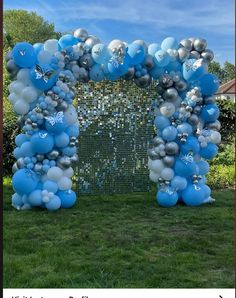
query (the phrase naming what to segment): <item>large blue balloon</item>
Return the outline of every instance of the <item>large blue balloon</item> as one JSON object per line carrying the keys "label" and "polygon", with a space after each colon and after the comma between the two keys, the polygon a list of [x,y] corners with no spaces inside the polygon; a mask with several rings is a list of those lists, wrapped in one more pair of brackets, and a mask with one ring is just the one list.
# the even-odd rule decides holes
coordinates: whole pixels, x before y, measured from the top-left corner
{"label": "large blue balloon", "polygon": [[[122,63],[118,63],[118,62],[114,57],[110,59],[108,64],[107,67],[110,74],[110,75],[114,75],[115,80],[116,79],[120,76],[124,75],[128,70],[129,67],[127,55],[126,57],[125,56]],[[112,80],[112,79],[110,76],[109,78]]]}
{"label": "large blue balloon", "polygon": [[200,148],[200,146],[197,138],[193,136],[189,136],[186,141],[186,143],[181,144],[180,149],[181,147],[181,152],[184,154],[188,154],[189,152],[193,152],[195,154],[199,152]]}
{"label": "large blue balloon", "polygon": [[186,160],[184,159],[185,157],[182,157],[184,160],[177,158],[175,163],[174,170],[176,174],[177,175],[185,177],[189,177],[195,174],[196,174],[197,169],[196,164],[195,162],[191,160],[191,158],[186,157]]}
{"label": "large blue balloon", "polygon": [[13,187],[16,192],[21,195],[28,194],[32,192],[36,187],[38,183],[39,180],[35,172],[32,171],[27,169],[20,169],[13,175],[12,180]]}
{"label": "large blue balloon", "polygon": [[53,148],[54,144],[54,139],[47,131],[43,130],[37,132],[32,136],[31,141],[32,148],[35,153],[39,153],[42,154],[50,152]]}
{"label": "large blue balloon", "polygon": [[202,62],[202,60],[198,59],[199,60],[193,59],[187,59],[183,64],[183,76],[185,80],[189,81],[193,81],[198,79],[206,73],[206,69]]}
{"label": "large blue balloon", "polygon": [[45,64],[36,64],[35,66],[31,68],[30,75],[30,77],[31,81],[36,88],[43,91],[48,90],[56,83],[58,76],[58,72],[49,65]]}
{"label": "large blue balloon", "polygon": [[24,142],[29,141],[29,136],[25,135],[27,134],[22,134],[22,133],[18,135],[17,134],[15,141],[15,143],[19,148]]}
{"label": "large blue balloon", "polygon": [[69,126],[65,129],[65,132],[71,137],[78,137],[79,135],[79,126],[75,125],[71,125]]}
{"label": "large blue balloon", "polygon": [[205,192],[200,185],[189,184],[186,189],[185,188],[182,192],[182,196],[184,203],[190,206],[197,206],[201,205],[204,201],[205,197]]}
{"label": "large blue balloon", "polygon": [[160,50],[156,52],[154,57],[154,61],[157,66],[162,67],[163,67],[169,64],[170,60],[170,56],[169,55],[166,51]]}
{"label": "large blue balloon", "polygon": [[24,68],[28,68],[33,66],[36,62],[36,54],[33,46],[30,44],[26,42],[21,42],[16,44],[12,51],[12,56],[14,61],[17,66]]}
{"label": "large blue balloon", "polygon": [[170,126],[170,120],[168,118],[161,115],[160,115],[156,116],[156,117],[154,121],[154,124],[157,130],[162,130],[167,127]]}
{"label": "large blue balloon", "polygon": [[127,49],[128,58],[128,62],[130,66],[136,65],[142,63],[145,57],[145,50],[143,46],[139,44],[135,43],[132,43],[128,45],[128,51]]}
{"label": "large blue balloon", "polygon": [[161,190],[159,190],[156,197],[159,204],[160,205],[163,207],[170,207],[175,206],[178,200],[178,195],[176,191],[173,191],[169,190],[168,192]]}
{"label": "large blue balloon", "polygon": [[29,202],[31,206],[41,206],[42,204],[42,195],[41,193],[42,191],[38,189],[35,190],[29,194],[28,198],[28,202]]}
{"label": "large blue balloon", "polygon": [[167,51],[169,49],[178,49],[179,45],[179,42],[173,37],[169,37],[165,39],[164,39],[161,44],[161,46],[162,50]]}
{"label": "large blue balloon", "polygon": [[31,142],[29,141],[27,141],[23,143],[20,148],[21,156],[26,157],[32,157],[34,154],[33,148]]}
{"label": "large blue balloon", "polygon": [[47,192],[51,192],[56,193],[58,190],[58,184],[56,182],[49,180],[48,180],[44,182],[43,185],[43,189],[49,191]]}
{"label": "large blue balloon", "polygon": [[220,84],[219,80],[216,75],[209,73],[201,77],[199,81],[200,82],[200,86],[202,95],[206,96],[210,96],[214,94],[218,89]]}
{"label": "large blue balloon", "polygon": [[219,116],[220,112],[218,106],[215,104],[210,104],[203,106],[203,107],[201,111],[200,117],[206,122],[215,122]]}
{"label": "large blue balloon", "polygon": [[206,147],[200,149],[200,153],[199,151],[200,156],[206,159],[211,159],[217,155],[218,151],[218,147],[213,143],[208,143]]}
{"label": "large blue balloon", "polygon": [[76,196],[75,192],[71,190],[66,190],[68,191],[59,191],[57,192],[57,196],[60,198],[61,202],[61,207],[64,208],[70,208],[75,205],[76,200]]}
{"label": "large blue balloon", "polygon": [[55,145],[59,148],[63,148],[67,146],[69,144],[70,140],[69,135],[67,133],[63,132],[61,134],[57,134],[55,137]]}
{"label": "large blue balloon", "polygon": [[59,40],[58,43],[62,50],[63,49],[64,49],[72,46],[77,44],[77,43],[81,42],[81,40],[77,38],[70,34],[65,34],[67,35],[63,35]]}
{"label": "large blue balloon", "polygon": [[48,201],[50,202],[45,203],[46,208],[50,211],[54,211],[58,210],[61,206],[61,201],[59,197],[55,195]]}
{"label": "large blue balloon", "polygon": [[109,58],[110,58],[110,54],[108,49],[106,45],[102,44],[99,43],[99,44],[94,45],[92,49],[92,54],[91,52],[94,61],[99,64],[103,64],[107,62],[108,62]]}
{"label": "large blue balloon", "polygon": [[65,130],[66,126],[64,119],[64,115],[60,116],[59,113],[56,113],[56,114],[49,116],[46,119],[45,126],[47,130],[51,133],[56,135],[61,133]]}
{"label": "large blue balloon", "polygon": [[171,126],[167,126],[167,127],[163,129],[162,135],[163,139],[167,141],[168,142],[175,140],[178,132],[176,128],[177,127]]}

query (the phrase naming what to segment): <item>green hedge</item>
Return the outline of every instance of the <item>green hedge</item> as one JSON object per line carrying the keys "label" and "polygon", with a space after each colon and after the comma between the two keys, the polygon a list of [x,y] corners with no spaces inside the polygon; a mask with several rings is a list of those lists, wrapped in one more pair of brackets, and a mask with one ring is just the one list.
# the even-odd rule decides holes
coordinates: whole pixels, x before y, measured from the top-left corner
{"label": "green hedge", "polygon": [[210,171],[207,175],[207,185],[208,185],[213,189],[219,189],[223,190],[223,189],[232,187],[234,186],[235,176],[235,166],[233,165],[213,165],[210,167]]}

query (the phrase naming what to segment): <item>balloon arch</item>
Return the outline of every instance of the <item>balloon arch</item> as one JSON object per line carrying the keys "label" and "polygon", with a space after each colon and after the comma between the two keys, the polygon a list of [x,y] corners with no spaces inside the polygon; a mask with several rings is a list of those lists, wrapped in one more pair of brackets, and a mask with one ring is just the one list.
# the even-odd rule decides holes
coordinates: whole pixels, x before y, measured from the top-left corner
{"label": "balloon arch", "polygon": [[91,80],[97,82],[104,80],[114,81],[118,79],[131,80],[142,89],[148,87],[152,80],[156,80],[155,119],[156,135],[152,141],[152,147],[148,149],[148,165],[150,172],[150,179],[158,185],[157,200],[160,205],[166,207],[174,206],[180,200],[187,205],[194,206],[213,201],[210,188],[206,184],[205,176],[209,170],[209,165],[206,160],[214,157],[217,153],[221,137],[219,132],[220,124],[218,120],[219,110],[215,102],[214,94],[219,86],[219,80],[212,74],[208,73],[208,64],[214,57],[213,52],[207,48],[207,41],[201,38],[189,38],[179,42],[173,37],[165,38],[161,44],[154,43],[147,46],[143,40],[137,40],[129,44],[120,40],[113,40],[108,45],[102,44],[97,37],[90,35],[83,29],[78,29],[72,34],[63,35],[59,40],[53,39],[32,45],[26,42],[18,43],[7,56],[7,69],[14,81],[9,86],[9,99],[15,112],[20,117],[18,122],[23,132],[16,137],[14,155],[17,161],[13,166],[13,174],[12,182],[15,193],[12,197],[12,205],[18,209],[29,209],[36,206],[53,210],[72,207],[76,201],[76,194],[72,190],[73,163],[77,161],[76,143],[79,135],[79,123],[73,101],[75,97],[75,83],[80,82],[85,83]]}

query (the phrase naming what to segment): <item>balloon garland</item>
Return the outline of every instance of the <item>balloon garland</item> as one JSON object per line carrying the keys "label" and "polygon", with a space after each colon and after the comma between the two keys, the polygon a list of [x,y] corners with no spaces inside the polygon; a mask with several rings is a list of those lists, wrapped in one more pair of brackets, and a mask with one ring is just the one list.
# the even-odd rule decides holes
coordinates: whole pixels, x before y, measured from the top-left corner
{"label": "balloon garland", "polygon": [[192,207],[212,201],[210,188],[206,184],[205,176],[209,170],[209,165],[206,160],[214,157],[218,150],[217,145],[221,140],[218,108],[213,97],[219,86],[219,81],[216,76],[207,72],[209,63],[214,57],[213,52],[207,48],[207,42],[201,38],[189,38],[179,42],[173,37],[165,38],[161,44],[154,43],[147,46],[143,40],[137,40],[129,44],[120,40],[113,40],[106,46],[96,37],[88,34],[86,30],[79,28],[72,34],[63,35],[59,40],[54,39],[48,40],[43,44],[39,43],[32,45],[26,42],[18,43],[7,56],[7,69],[14,81],[9,85],[9,100],[19,118],[18,122],[23,131],[15,139],[16,147],[13,154],[17,161],[13,166],[13,174],[12,182],[15,193],[12,197],[12,205],[19,210],[40,207],[50,210],[72,207],[76,201],[76,195],[72,190],[73,163],[78,160],[76,145],[79,134],[79,124],[76,110],[72,103],[75,96],[75,83],[80,82],[85,83],[91,80],[98,82],[105,80],[113,81],[118,79],[131,80],[141,88],[147,88],[153,79],[156,80],[157,97],[154,105],[156,134],[148,151],[148,165],[150,172],[150,179],[158,185],[157,200],[160,205],[166,207],[174,206],[179,200]]}

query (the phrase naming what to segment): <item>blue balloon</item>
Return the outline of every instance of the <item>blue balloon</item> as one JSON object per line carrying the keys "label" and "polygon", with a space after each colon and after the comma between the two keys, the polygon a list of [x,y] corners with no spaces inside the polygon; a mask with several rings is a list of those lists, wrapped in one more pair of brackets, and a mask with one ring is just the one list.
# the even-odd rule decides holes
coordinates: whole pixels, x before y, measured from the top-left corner
{"label": "blue balloon", "polygon": [[162,75],[165,73],[165,68],[160,67],[156,66],[154,66],[150,71],[150,75],[155,79],[157,79]]}
{"label": "blue balloon", "polygon": [[89,72],[90,79],[96,82],[100,82],[101,81],[105,78],[105,74],[104,74],[102,69],[100,65],[98,64],[94,64],[96,65],[93,65]]}
{"label": "blue balloon", "polygon": [[175,140],[177,136],[178,131],[177,131],[176,127],[172,126],[168,126],[163,130],[162,135],[163,139],[167,141],[168,142]]}
{"label": "blue balloon", "polygon": [[193,81],[198,79],[206,73],[206,69],[202,63],[200,59],[199,60],[193,59],[187,59],[183,64],[183,78],[188,81]]}
{"label": "blue balloon", "polygon": [[48,201],[50,202],[45,203],[46,208],[50,211],[54,211],[58,210],[61,206],[61,201],[59,197],[55,195]]}
{"label": "blue balloon", "polygon": [[42,191],[38,189],[35,190],[29,194],[28,199],[28,203],[29,201],[30,205],[35,207],[36,206],[41,206],[42,202],[42,195],[41,193]]}
{"label": "blue balloon", "polygon": [[184,154],[188,154],[189,152],[193,152],[195,154],[199,152],[200,148],[200,146],[197,138],[192,136],[188,136],[190,137],[187,137],[186,143],[182,144],[181,143],[180,149],[181,147],[181,152]]}
{"label": "blue balloon", "polygon": [[177,175],[185,177],[189,177],[195,174],[196,174],[197,170],[196,163],[190,159],[187,158],[183,160],[179,158],[177,158],[174,166],[174,170],[176,174]]}
{"label": "blue balloon", "polygon": [[177,126],[177,129],[179,133],[186,133],[190,135],[191,133],[192,135],[193,130],[192,126],[188,123],[187,122],[183,122],[183,123]]}
{"label": "blue balloon", "polygon": [[204,106],[203,105],[200,116],[203,120],[203,121],[208,122],[215,122],[219,116],[220,112],[218,106],[215,104],[209,104]]}
{"label": "blue balloon", "polygon": [[27,169],[20,169],[13,175],[12,180],[13,187],[16,192],[21,195],[28,194],[32,192],[36,187],[38,183],[39,180],[35,172],[32,171]]}
{"label": "blue balloon", "polygon": [[107,65],[109,73],[112,75],[114,75],[115,80],[116,79],[120,76],[124,75],[128,70],[129,67],[128,60],[127,56],[125,56],[123,62],[121,63],[119,63],[115,60],[117,59],[111,58],[109,61],[108,65]]}
{"label": "blue balloon", "polygon": [[200,84],[201,92],[203,96],[210,96],[214,94],[218,89],[220,84],[219,80],[216,75],[209,73],[207,74],[206,74],[199,79]]}
{"label": "blue balloon", "polygon": [[99,43],[99,44],[94,45],[92,49],[92,57],[95,62],[99,64],[104,64],[109,61],[110,55],[109,51],[106,45],[102,44]]}
{"label": "blue balloon", "polygon": [[205,192],[200,185],[189,184],[186,189],[185,188],[182,192],[182,198],[186,205],[193,206],[197,206],[201,205],[204,201],[205,197]]}
{"label": "blue balloon", "polygon": [[128,51],[127,49],[128,58],[128,62],[130,66],[136,65],[142,63],[145,57],[145,50],[143,46],[139,44],[135,43],[132,43],[128,45]]}
{"label": "blue balloon", "polygon": [[169,126],[170,126],[170,120],[168,118],[161,115],[160,115],[156,116],[156,117],[154,121],[154,124],[157,130],[161,130],[160,131]]}
{"label": "blue balloon", "polygon": [[57,118],[58,113],[56,114],[53,115],[55,116],[47,117],[46,123],[45,121],[45,126],[48,131],[52,134],[56,134],[55,135],[62,133],[65,130],[66,126],[64,119],[62,117],[61,121],[56,121],[51,121],[51,118],[54,118],[56,120]]}
{"label": "blue balloon", "polygon": [[75,125],[72,125],[68,126],[65,130],[65,131],[69,136],[70,137],[78,137],[79,135],[79,126]]}
{"label": "blue balloon", "polygon": [[39,52],[43,50],[44,50],[44,44],[42,43],[35,43],[33,46],[34,50],[36,54],[37,57],[39,53]]}
{"label": "blue balloon", "polygon": [[163,191],[164,190],[159,190],[156,197],[158,202],[160,206],[165,207],[170,207],[175,206],[178,200],[178,195],[176,191],[173,191],[169,190],[169,192]]}
{"label": "blue balloon", "polygon": [[57,135],[55,135],[55,144],[58,148],[62,148],[67,146],[69,144],[70,140],[69,135],[67,133],[63,132]]}
{"label": "blue balloon", "polygon": [[211,159],[217,155],[218,151],[218,147],[213,143],[208,143],[206,147],[200,149],[200,153],[199,151],[200,156],[206,159]]}
{"label": "blue balloon", "polygon": [[43,189],[49,191],[47,192],[51,192],[56,193],[58,190],[58,184],[56,182],[49,180],[48,180],[44,182],[43,185]]}
{"label": "blue balloon", "polygon": [[18,194],[16,192],[14,195],[13,193],[12,200],[12,204],[15,208],[19,208],[23,206],[24,204],[22,198],[23,197]]}
{"label": "blue balloon", "polygon": [[206,175],[209,171],[209,165],[207,161],[201,160],[198,162],[197,161],[198,173],[200,175]]}
{"label": "blue balloon", "polygon": [[167,38],[166,38],[162,41],[161,46],[162,50],[167,51],[169,49],[178,49],[179,45],[179,42],[173,37],[169,37]]}
{"label": "blue balloon", "polygon": [[28,68],[33,66],[36,62],[36,54],[34,49],[32,45],[26,42],[20,42],[15,45],[12,51],[12,55],[14,63],[18,66],[22,68]]}
{"label": "blue balloon", "polygon": [[13,156],[17,159],[20,159],[18,158],[23,157],[21,150],[19,147],[16,147],[13,152]]}
{"label": "blue balloon", "polygon": [[31,141],[32,150],[36,153],[42,154],[50,152],[53,148],[54,144],[54,139],[47,131],[43,130],[42,130],[38,132],[37,132],[32,136]]}
{"label": "blue balloon", "polygon": [[76,147],[72,147],[68,146],[66,147],[65,147],[61,149],[64,154],[70,157],[72,157],[76,152]]}
{"label": "blue balloon", "polygon": [[210,187],[205,184],[201,184],[201,188],[202,188],[205,194],[205,199],[209,198],[211,195],[211,191]]}
{"label": "blue balloon", "polygon": [[22,134],[17,135],[15,141],[15,143],[19,148],[24,142],[29,141],[29,137],[25,134],[20,133]]}
{"label": "blue balloon", "polygon": [[66,190],[68,191],[59,191],[57,192],[57,196],[60,198],[61,202],[61,207],[64,208],[70,208],[75,205],[76,200],[76,196],[75,192],[71,190]]}
{"label": "blue balloon", "polygon": [[179,176],[175,176],[171,181],[171,187],[174,189],[178,190],[182,190],[186,188],[187,186],[187,179],[183,177]]}
{"label": "blue balloon", "polygon": [[31,142],[29,141],[27,141],[23,143],[20,148],[21,155],[24,157],[32,157],[34,154]]}
{"label": "blue balloon", "polygon": [[57,80],[58,76],[58,72],[49,65],[45,64],[37,64],[31,68],[30,74],[30,78],[32,83],[37,89],[45,91],[51,89],[55,84]]}
{"label": "blue balloon", "polygon": [[161,50],[161,46],[160,45],[156,43],[153,43],[149,45],[148,48],[148,54],[152,55],[153,57],[157,51],[160,50]]}
{"label": "blue balloon", "polygon": [[172,71],[176,71],[174,72],[181,71],[182,73],[182,64],[177,61],[171,61],[165,68],[165,70],[169,72]]}
{"label": "blue balloon", "polygon": [[67,35],[63,35],[59,40],[58,43],[62,50],[63,49],[64,49],[72,46],[77,44],[77,43],[81,42],[81,40],[77,38],[70,34],[65,34]]}
{"label": "blue balloon", "polygon": [[170,61],[170,57],[168,53],[166,51],[160,50],[156,52],[154,57],[154,61],[157,66],[162,67],[166,66],[168,65]]}

